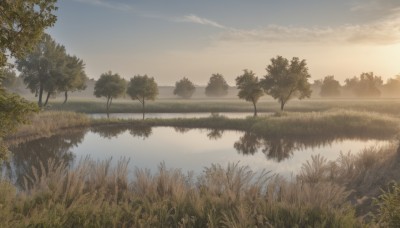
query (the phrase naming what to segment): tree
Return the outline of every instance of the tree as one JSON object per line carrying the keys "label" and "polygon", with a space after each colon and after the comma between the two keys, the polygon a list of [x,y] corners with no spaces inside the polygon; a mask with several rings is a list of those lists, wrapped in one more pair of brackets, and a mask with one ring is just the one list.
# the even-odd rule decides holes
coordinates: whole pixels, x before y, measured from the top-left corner
{"label": "tree", "polygon": [[375,76],[373,72],[368,72],[370,73],[362,73],[359,78],[355,77],[348,79],[345,80],[345,88],[351,90],[356,96],[363,97],[369,97],[380,96],[381,92],[380,93],[379,87],[382,86],[383,82],[380,76]]}
{"label": "tree", "polygon": [[56,21],[56,17],[54,13],[57,9],[56,5],[56,0],[2,0],[0,3],[0,67],[5,66],[8,58],[12,57],[21,58],[34,46],[41,37],[44,30],[48,27],[52,26]]}
{"label": "tree", "polygon": [[196,89],[194,85],[188,78],[184,77],[184,78],[177,82],[176,81],[174,92],[173,90],[174,95],[177,95],[183,98],[187,99],[191,98]]}
{"label": "tree", "polygon": [[3,75],[3,79],[2,84],[3,87],[10,91],[17,91],[20,86],[22,85],[22,81],[20,79],[16,74],[15,71],[6,67],[2,68],[0,68],[0,75]]}
{"label": "tree", "polygon": [[97,97],[105,97],[107,100],[106,106],[107,116],[109,119],[109,109],[112,103],[112,100],[121,96],[124,94],[126,86],[126,81],[117,74],[113,74],[110,70],[109,72],[105,73],[102,74],[99,79],[95,84],[94,91],[94,95]]}
{"label": "tree", "polygon": [[205,89],[205,93],[207,96],[214,97],[220,97],[224,96],[228,94],[228,89],[229,87],[223,76],[220,74],[212,74],[207,85]]}
{"label": "tree", "polygon": [[[33,93],[38,97],[38,103],[39,107],[46,106],[51,95],[55,95],[62,79],[64,75],[67,62],[67,55],[64,46],[58,44],[47,34],[43,34],[42,39],[35,48],[34,51],[25,57],[17,60],[17,67],[20,72],[24,82],[31,91]],[[42,98],[45,91],[47,94],[45,102],[43,105]]]}
{"label": "tree", "polygon": [[143,120],[145,117],[145,101],[148,100],[154,100],[158,94],[158,87],[153,77],[151,77],[151,78],[146,75],[143,76],[137,75],[130,79],[129,85],[128,83],[127,93],[131,98],[132,99],[137,99],[142,105]]}
{"label": "tree", "polygon": [[254,116],[257,116],[257,111],[256,104],[261,96],[264,94],[258,79],[253,72],[246,69],[243,74],[243,75],[237,77],[236,80],[236,85],[239,90],[238,97],[247,101],[252,102],[254,109]]}
{"label": "tree", "polygon": [[335,76],[326,76],[322,82],[321,86],[320,95],[324,97],[340,96],[340,88],[341,87],[339,81],[335,80],[334,77]]}
{"label": "tree", "polygon": [[65,98],[63,103],[65,104],[67,102],[68,96],[68,92],[72,92],[76,91],[85,90],[86,88],[86,82],[88,79],[84,70],[85,66],[85,65],[82,60],[75,56],[69,56],[68,54],[66,61],[67,61],[64,74],[60,81],[58,85],[58,88],[59,92],[64,92],[64,96]]}
{"label": "tree", "polygon": [[45,28],[53,25],[56,21],[56,17],[53,13],[57,9],[55,6],[56,0],[2,0],[0,3],[0,127],[0,160],[4,159],[7,149],[3,142],[3,137],[15,130],[19,124],[27,122],[28,118],[33,112],[37,111],[37,106],[14,94],[10,94],[5,91],[1,82],[4,79],[3,70],[7,63],[8,58],[13,57],[20,58],[30,50],[37,42],[40,38]]}
{"label": "tree", "polygon": [[271,64],[266,67],[267,75],[261,80],[261,84],[266,94],[270,95],[275,99],[276,99],[280,102],[281,110],[282,112],[284,109],[284,107],[287,102],[294,97],[296,97],[299,99],[309,98],[312,92],[308,80],[310,77],[307,66],[306,62],[304,59],[300,61],[298,57],[293,57],[289,64],[289,60],[280,56],[271,59]]}
{"label": "tree", "polygon": [[399,95],[400,93],[400,75],[398,75],[394,77],[396,78],[389,78],[384,86],[384,87],[386,91],[389,95]]}

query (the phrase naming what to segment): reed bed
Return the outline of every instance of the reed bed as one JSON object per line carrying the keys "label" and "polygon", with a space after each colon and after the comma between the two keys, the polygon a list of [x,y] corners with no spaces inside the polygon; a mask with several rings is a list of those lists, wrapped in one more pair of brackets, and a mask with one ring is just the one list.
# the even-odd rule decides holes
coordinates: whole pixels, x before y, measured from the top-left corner
{"label": "reed bed", "polygon": [[84,114],[74,112],[60,111],[42,111],[35,114],[30,118],[29,123],[19,126],[16,132],[6,137],[7,141],[18,139],[32,139],[46,137],[59,133],[68,129],[78,128],[82,127],[86,127],[90,125],[92,120]]}
{"label": "reed bed", "polygon": [[86,159],[80,162],[76,168],[70,169],[64,165],[51,161],[34,171],[32,176],[26,178],[25,187],[18,192],[7,180],[0,181],[0,220],[5,227],[180,227],[317,227],[361,227],[363,223],[355,218],[353,208],[345,201],[348,194],[343,187],[332,184],[321,184],[286,181],[267,172],[255,173],[250,168],[234,164],[223,167],[216,165],[206,168],[202,174],[196,178],[190,173],[184,174],[178,169],[168,169],[162,162],[157,172],[153,173],[145,169],[137,169],[133,174],[133,178],[129,178],[127,167],[128,161],[122,159],[116,167],[110,167],[110,161],[96,162]]}

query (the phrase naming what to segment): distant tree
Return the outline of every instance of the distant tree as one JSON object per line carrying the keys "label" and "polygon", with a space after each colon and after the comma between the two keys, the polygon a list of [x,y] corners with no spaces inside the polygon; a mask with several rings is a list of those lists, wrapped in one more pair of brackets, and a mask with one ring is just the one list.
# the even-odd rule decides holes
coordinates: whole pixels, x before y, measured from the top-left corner
{"label": "distant tree", "polygon": [[285,104],[293,97],[298,97],[298,99],[309,98],[312,92],[310,88],[310,84],[308,81],[309,76],[307,65],[305,60],[300,61],[298,57],[293,57],[290,62],[285,58],[281,56],[276,57],[271,59],[271,64],[266,67],[267,75],[261,80],[261,84],[266,94],[270,95],[275,99],[276,99],[280,102],[281,110],[283,112]]}
{"label": "distant tree", "polygon": [[229,86],[222,75],[220,74],[212,74],[208,83],[205,89],[205,93],[207,96],[214,97],[220,97],[224,96],[228,94],[228,90]]}
{"label": "distant tree", "polygon": [[373,97],[380,96],[381,92],[380,93],[379,87],[382,86],[383,82],[380,76],[375,76],[373,72],[368,72],[370,73],[362,73],[359,78],[355,77],[348,79],[345,80],[345,88],[352,91],[356,96],[363,97]]}
{"label": "distant tree", "polygon": [[86,82],[88,79],[84,70],[85,66],[85,65],[82,60],[75,56],[69,56],[69,54],[66,58],[66,65],[64,71],[63,77],[60,80],[58,87],[59,92],[64,92],[64,96],[65,98],[63,103],[65,104],[67,102],[68,96],[68,92],[80,91],[86,89]]}
{"label": "distant tree", "polygon": [[102,74],[99,79],[95,84],[94,91],[94,95],[97,97],[105,97],[107,100],[106,106],[107,114],[108,119],[109,117],[109,109],[112,103],[112,100],[121,96],[124,94],[126,86],[126,81],[117,74],[113,74],[110,70],[109,72],[105,73]]}
{"label": "distant tree", "polygon": [[177,95],[183,98],[187,99],[191,98],[196,89],[194,85],[188,78],[184,77],[184,78],[177,82],[176,81],[174,92],[173,90],[174,95]]}
{"label": "distant tree", "polygon": [[48,27],[53,25],[56,21],[56,17],[54,13],[57,9],[56,5],[56,0],[2,0],[0,3],[0,67],[6,66],[7,58],[11,57],[22,58],[38,41],[41,37],[44,30]]}
{"label": "distant tree", "polygon": [[237,77],[236,80],[236,85],[239,90],[238,97],[247,101],[252,102],[254,109],[254,116],[257,116],[257,111],[256,104],[261,96],[263,96],[263,90],[258,80],[258,79],[253,72],[246,69],[243,74],[243,75]]}
{"label": "distant tree", "polygon": [[[39,107],[46,106],[51,95],[55,95],[60,81],[64,76],[66,62],[66,54],[64,46],[56,43],[49,34],[44,34],[39,44],[35,47],[34,51],[25,57],[21,58],[16,61],[18,70],[21,72],[21,76],[27,86],[38,98],[38,103]],[[44,92],[47,92],[45,103],[42,102],[42,97]]]}
{"label": "distant tree", "polygon": [[335,80],[334,77],[335,76],[326,76],[322,82],[321,86],[320,95],[323,97],[328,97],[339,96],[340,94],[340,86],[341,88],[339,81]]}
{"label": "distant tree", "polygon": [[128,85],[127,92],[127,93],[131,98],[132,99],[137,99],[142,105],[143,120],[145,117],[145,101],[148,100],[154,100],[158,94],[158,87],[153,77],[151,77],[151,78],[146,75],[143,76],[137,75],[132,78],[131,79]]}
{"label": "distant tree", "polygon": [[393,78],[389,78],[384,86],[384,88],[388,94],[392,95],[396,95],[400,94],[400,75],[398,75]]}

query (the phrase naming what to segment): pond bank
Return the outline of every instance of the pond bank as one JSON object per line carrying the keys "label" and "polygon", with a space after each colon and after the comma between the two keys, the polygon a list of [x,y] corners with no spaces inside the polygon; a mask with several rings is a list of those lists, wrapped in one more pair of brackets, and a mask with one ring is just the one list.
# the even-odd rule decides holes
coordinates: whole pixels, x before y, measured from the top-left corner
{"label": "pond bank", "polygon": [[311,137],[315,136],[338,137],[369,137],[381,139],[385,139],[397,136],[399,130],[400,119],[383,114],[355,111],[337,110],[335,111],[300,113],[281,113],[270,116],[256,117],[237,119],[239,118],[231,119],[216,114],[203,118],[150,119],[141,120],[123,119],[90,119],[87,115],[73,112],[47,111],[41,112],[32,117],[31,124],[20,126],[16,133],[7,137],[6,141],[26,139],[34,139],[51,136],[66,130],[84,127],[110,125],[120,125],[131,124],[137,126],[163,126],[187,128],[203,128],[223,130],[236,130],[255,133],[261,136],[284,137]]}

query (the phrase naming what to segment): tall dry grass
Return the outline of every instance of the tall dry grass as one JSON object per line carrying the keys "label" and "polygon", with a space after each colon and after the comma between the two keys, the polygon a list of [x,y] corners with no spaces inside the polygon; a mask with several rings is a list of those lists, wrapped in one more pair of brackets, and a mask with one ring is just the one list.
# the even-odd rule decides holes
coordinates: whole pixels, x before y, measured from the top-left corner
{"label": "tall dry grass", "polygon": [[29,123],[19,126],[17,130],[14,134],[8,135],[6,138],[7,141],[18,139],[32,139],[46,137],[59,133],[66,130],[81,127],[86,127],[91,124],[91,120],[84,114],[72,112],[50,111],[42,111],[37,113],[30,117]]}
{"label": "tall dry grass", "polygon": [[160,164],[158,171],[153,173],[145,169],[137,169],[130,178],[127,169],[128,160],[121,160],[116,167],[110,167],[110,161],[96,162],[85,158],[73,169],[52,161],[45,164],[31,176],[27,177],[25,187],[18,192],[7,180],[0,180],[0,219],[4,227],[184,227],[334,227],[357,227],[363,225],[355,218],[353,209],[346,201],[347,192],[341,186],[299,182],[288,182],[267,172],[255,173],[248,167],[243,167],[237,164],[231,164],[224,168],[219,165],[213,165],[205,170],[196,180],[191,173],[185,174],[178,169],[168,169],[164,164]]}

